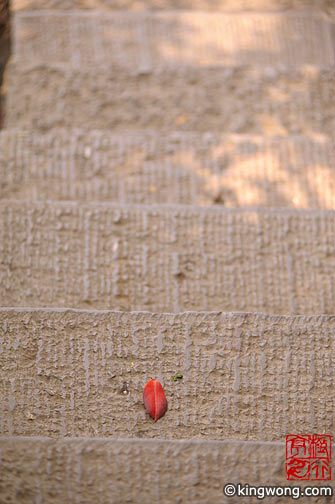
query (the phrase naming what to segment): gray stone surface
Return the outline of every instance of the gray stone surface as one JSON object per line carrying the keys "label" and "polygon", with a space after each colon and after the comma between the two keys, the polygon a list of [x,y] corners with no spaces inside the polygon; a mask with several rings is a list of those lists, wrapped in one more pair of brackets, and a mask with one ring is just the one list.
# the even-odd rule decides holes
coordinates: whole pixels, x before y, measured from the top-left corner
{"label": "gray stone surface", "polygon": [[333,69],[323,70],[313,66],[305,66],[292,70],[220,67],[210,68],[189,68],[164,69],[149,73],[131,73],[120,68],[109,71],[102,69],[90,69],[74,70],[69,68],[45,65],[26,68],[13,64],[7,66],[7,127],[49,129],[57,126],[106,129],[123,133],[126,129],[151,130],[164,132],[178,129],[183,130],[204,132],[212,130],[224,133],[248,133],[270,135],[305,134],[328,134],[332,136],[335,129],[335,75]]}
{"label": "gray stone surface", "polygon": [[20,66],[29,64],[62,63],[78,69],[90,67],[103,67],[111,71],[119,67],[134,71],[151,71],[157,67],[172,66],[239,66],[247,65],[264,67],[282,65],[294,68],[306,64],[328,67],[334,65],[335,59],[332,31],[335,25],[317,13],[303,11],[284,13],[253,13],[233,14],[186,11],[178,12],[140,13],[122,12],[106,14],[53,11],[46,13],[42,11],[17,14],[14,19],[14,34],[15,38],[14,57]]}
{"label": "gray stone surface", "polygon": [[[242,313],[210,313],[192,312],[177,314],[138,312],[129,313],[89,311],[0,309],[1,356],[0,361],[0,381],[2,389],[2,403],[0,425],[1,435],[46,435],[59,438],[65,436],[114,436],[142,438],[198,438],[284,441],[286,434],[332,433],[334,404],[333,383],[334,370],[335,316],[292,317]],[[152,375],[163,384],[169,407],[165,415],[155,424],[143,406],[142,394],[144,386]],[[176,382],[171,377],[179,372],[183,374],[183,379]]]}
{"label": "gray stone surface", "polygon": [[312,138],[302,136],[280,137],[263,137],[244,135],[227,135],[207,132],[203,134],[174,132],[170,134],[130,132],[117,135],[102,131],[56,129],[44,134],[30,131],[5,130],[0,133],[0,197],[9,199],[48,200],[105,201],[124,203],[153,203],[237,206],[267,206],[335,209],[335,143],[330,137],[320,136]]}
{"label": "gray stone surface", "polygon": [[335,212],[283,210],[203,208],[173,205],[127,205],[13,201],[1,200],[0,205],[0,252],[2,259],[0,267],[0,302],[2,306],[37,306],[178,312],[186,310],[215,311],[260,311],[277,314],[308,314],[333,313],[334,309],[335,241]]}

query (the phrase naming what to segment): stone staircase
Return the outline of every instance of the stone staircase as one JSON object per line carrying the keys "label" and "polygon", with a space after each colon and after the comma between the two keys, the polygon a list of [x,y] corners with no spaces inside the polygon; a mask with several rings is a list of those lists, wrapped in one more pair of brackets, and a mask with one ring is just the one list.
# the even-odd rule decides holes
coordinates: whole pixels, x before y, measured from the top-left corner
{"label": "stone staircase", "polygon": [[[333,2],[291,1],[122,1],[116,2],[80,0],[69,2],[15,0],[13,53],[6,71],[6,128],[0,132],[0,481],[0,503],[245,503],[260,502],[255,497],[224,498],[223,485],[230,482],[264,485],[315,484],[285,480],[285,435],[290,434],[334,434],[335,268],[335,38]],[[162,383],[170,406],[166,415],[154,424],[143,407],[141,391],[152,375]],[[334,498],[310,498],[307,502],[335,502]],[[181,372],[184,379],[173,382],[172,375]],[[292,502],[288,496],[270,502]]]}

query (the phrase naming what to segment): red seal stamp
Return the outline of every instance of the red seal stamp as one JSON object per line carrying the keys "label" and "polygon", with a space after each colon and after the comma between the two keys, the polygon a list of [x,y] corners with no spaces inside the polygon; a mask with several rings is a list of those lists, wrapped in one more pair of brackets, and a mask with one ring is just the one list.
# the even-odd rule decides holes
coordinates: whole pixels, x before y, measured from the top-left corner
{"label": "red seal stamp", "polygon": [[318,435],[286,435],[286,466],[287,480],[331,480],[331,435]]}

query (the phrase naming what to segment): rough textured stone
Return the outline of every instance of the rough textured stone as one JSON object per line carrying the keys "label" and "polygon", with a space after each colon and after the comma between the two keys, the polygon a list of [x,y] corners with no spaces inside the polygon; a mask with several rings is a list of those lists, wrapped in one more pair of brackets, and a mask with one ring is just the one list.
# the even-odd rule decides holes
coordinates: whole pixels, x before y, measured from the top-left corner
{"label": "rough textured stone", "polygon": [[[222,488],[227,481],[285,485],[283,441],[287,433],[332,433],[335,317],[316,313],[334,313],[335,258],[335,215],[333,211],[239,210],[178,206],[174,203],[284,206],[334,208],[334,59],[334,2],[306,0],[116,0],[111,7],[109,0],[40,0],[39,7],[147,8],[268,9],[317,7],[321,12],[236,15],[177,12],[153,14],[115,14],[31,13],[16,17],[15,61],[8,73],[8,125],[40,129],[37,133],[8,132],[1,137],[0,195],[18,200],[0,202],[0,304],[18,307],[0,310],[0,434],[0,501],[8,504],[77,503],[124,504],[254,502],[259,499],[223,499]],[[152,374],[162,382],[170,405],[166,415],[154,425],[141,404],[143,386]],[[122,139],[105,132],[57,131],[54,126],[100,128],[122,133]],[[286,315],[202,312],[198,310],[253,310]],[[228,137],[226,132],[261,134],[270,138]],[[33,199],[78,199],[77,203],[37,202]],[[35,0],[15,0],[15,8],[36,5]],[[100,309],[96,311],[58,309],[62,306]],[[173,203],[169,206],[135,206],[142,203]],[[181,372],[184,379],[174,382],[171,376]],[[182,134],[166,135],[177,129],[190,131]],[[43,305],[54,309],[17,308]],[[98,203],[105,198],[122,204]],[[124,135],[126,128],[142,132]],[[281,504],[293,499],[270,499]],[[161,137],[143,130],[159,130]],[[335,502],[321,497],[316,502]],[[122,310],[153,310],[130,313]]]}
{"label": "rough textured stone", "polygon": [[54,63],[67,64],[74,68],[103,67],[111,71],[115,67],[148,72],[158,67],[183,65],[195,67],[214,66],[273,66],[282,65],[295,68],[305,64],[328,67],[334,65],[335,59],[332,35],[334,24],[324,19],[320,14],[308,12],[231,14],[187,11],[180,12],[140,13],[121,12],[105,14],[54,11],[46,14],[42,12],[16,14],[14,26],[15,44],[14,56],[19,65]]}
{"label": "rough textured stone", "polygon": [[[46,438],[2,438],[0,442],[0,484],[5,504],[32,504],[38,502],[47,502],[51,504],[70,502],[106,504],[135,503],[147,504],[193,502],[200,504],[216,503],[231,504],[252,504],[263,502],[258,499],[245,497],[227,498],[223,497],[223,486],[228,483],[234,483],[295,486],[297,482],[288,482],[284,473],[285,444],[279,443],[265,443],[222,441],[177,441],[113,439],[75,439],[56,441]],[[270,498],[264,501],[278,504],[295,502],[291,497]],[[332,498],[308,498],[308,503],[335,502]],[[311,482],[303,481],[298,483],[302,489]]]}
{"label": "rough textured stone", "polygon": [[257,136],[184,133],[177,132],[166,135],[155,133],[125,133],[117,135],[104,131],[94,131],[57,129],[44,134],[28,131],[5,130],[0,135],[0,197],[9,199],[50,200],[106,201],[124,203],[153,203],[237,206],[267,206],[335,209],[335,143],[328,137],[309,138],[302,136],[262,138]]}
{"label": "rough textured stone", "polygon": [[175,9],[200,9],[220,11],[251,11],[260,10],[264,11],[271,10],[275,11],[279,10],[298,9],[317,9],[329,14],[335,14],[334,0],[113,0],[112,2],[109,0],[13,0],[13,7],[15,10],[46,9],[92,9],[115,10],[120,9],[141,10],[160,9],[164,10]]}
{"label": "rough textured stone", "polygon": [[47,129],[58,126],[99,128],[122,132],[128,129],[163,131],[182,130],[206,132],[210,130],[233,133],[249,133],[271,135],[328,133],[332,136],[335,129],[335,77],[333,69],[323,70],[310,66],[290,71],[248,68],[202,68],[190,69],[184,68],[163,70],[147,74],[131,74],[120,69],[109,72],[105,70],[73,70],[49,65],[27,68],[8,64],[7,127],[17,127]]}
{"label": "rough textured stone", "polygon": [[[0,309],[1,356],[0,361],[0,382],[2,387],[1,434],[19,435],[78,436],[109,436],[180,439],[197,437],[219,439],[234,439],[283,441],[288,433],[331,433],[334,407],[333,380],[334,372],[335,316],[294,317],[239,313],[194,313],[170,314],[141,312],[133,313],[58,310]],[[164,388],[169,407],[166,415],[155,424],[144,408],[142,397],[143,387],[151,376],[159,380]],[[180,371],[184,378],[176,383],[171,377]]]}
{"label": "rough textured stone", "polygon": [[2,259],[0,270],[1,285],[0,302],[3,306],[39,306],[176,312],[185,310],[256,311],[278,314],[306,314],[333,313],[334,309],[335,241],[335,217],[333,211],[257,210],[203,208],[180,206],[140,206],[104,204],[21,202],[2,200],[0,204],[0,252]]}

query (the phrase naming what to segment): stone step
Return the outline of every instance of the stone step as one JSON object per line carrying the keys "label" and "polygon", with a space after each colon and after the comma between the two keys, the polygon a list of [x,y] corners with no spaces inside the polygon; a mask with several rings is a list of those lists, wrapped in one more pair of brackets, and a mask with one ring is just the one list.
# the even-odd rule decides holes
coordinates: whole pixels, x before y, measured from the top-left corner
{"label": "stone step", "polygon": [[[0,313],[0,329],[2,348],[0,372],[2,386],[1,435],[20,435],[61,437],[68,436],[102,436],[182,439],[189,438],[237,439],[267,441],[284,441],[286,434],[329,433],[332,428],[334,405],[333,379],[335,366],[332,356],[335,345],[335,316],[269,316],[251,313],[213,313],[191,312],[175,314],[140,312],[125,313],[101,311],[1,308]],[[151,376],[159,380],[164,388],[168,403],[168,411],[156,424],[144,409],[142,395],[144,386]],[[184,377],[176,382],[171,377],[180,372]]]}
{"label": "stone step", "polygon": [[111,11],[119,9],[123,9],[139,11],[143,10],[190,9],[202,9],[210,11],[225,11],[229,12],[262,10],[263,11],[273,11],[293,9],[318,9],[330,14],[335,12],[333,0],[113,0],[113,3],[108,0],[12,0],[12,7],[14,11],[48,9],[100,9],[106,11]]}
{"label": "stone step", "polygon": [[334,254],[335,232],[335,213],[331,211],[305,211],[273,209],[238,209],[165,205],[129,205],[64,202],[37,202],[1,200],[0,205],[0,254],[2,261],[0,268],[0,306],[60,307],[177,312],[187,310],[204,311],[258,311],[277,314],[303,314],[334,313],[334,292],[335,270]]}
{"label": "stone step", "polygon": [[328,137],[309,138],[302,136],[280,137],[265,137],[208,133],[203,134],[182,132],[175,132],[168,135],[136,132],[114,135],[107,131],[97,131],[56,129],[44,134],[30,131],[5,130],[0,133],[0,197],[8,199],[106,201],[122,203],[175,204],[241,206],[268,206],[335,209],[335,142]]}
{"label": "stone step", "polygon": [[150,13],[122,12],[113,13],[45,11],[19,13],[14,17],[15,59],[20,65],[34,65],[56,63],[65,64],[75,69],[100,66],[113,72],[115,66],[132,71],[151,71],[158,67],[171,66],[189,66],[193,67],[257,65],[261,67],[282,65],[294,68],[306,64],[328,67],[335,64],[334,40],[332,34],[333,24],[316,12],[255,13],[231,14],[216,12],[175,11]]}
{"label": "stone step", "polygon": [[335,129],[335,75],[332,69],[321,69],[311,66],[291,70],[244,68],[193,68],[165,69],[146,74],[130,73],[121,69],[108,72],[104,69],[76,70],[47,65],[24,68],[20,65],[7,65],[7,127],[46,129],[60,127],[107,129],[118,132],[128,129],[134,130],[168,131],[183,130],[204,132],[213,130],[225,133],[243,133],[269,135],[304,134],[308,136],[321,133],[332,136]]}
{"label": "stone step", "polygon": [[[321,486],[320,491],[325,492],[329,482],[305,481],[287,481],[285,469],[285,444],[226,441],[205,441],[201,440],[175,441],[132,439],[105,439],[101,438],[52,440],[48,438],[31,438],[9,437],[0,439],[1,459],[0,463],[1,479],[6,483],[3,487],[3,502],[14,502],[18,504],[32,502],[46,502],[53,504],[64,502],[75,502],[105,504],[135,503],[148,504],[195,503],[200,504],[217,503],[230,504],[240,502],[244,504],[263,502],[255,497],[224,497],[223,488],[227,483],[258,485],[292,485],[292,496],[265,497],[265,502],[290,504],[297,498],[297,492],[312,484]],[[321,502],[320,498],[312,497],[307,500],[312,503]],[[333,497],[322,497],[326,503],[334,503]]]}

